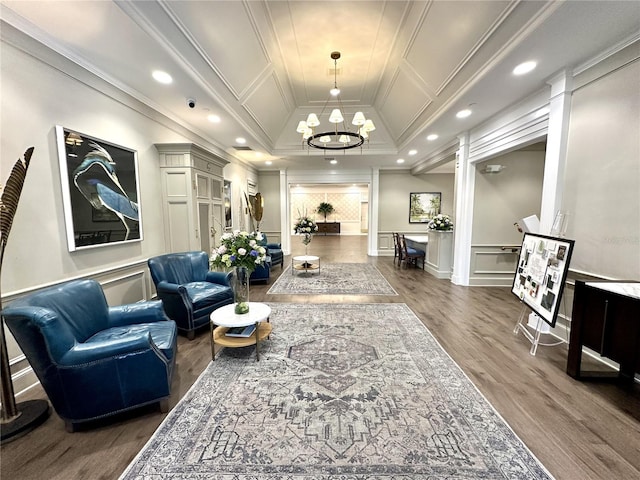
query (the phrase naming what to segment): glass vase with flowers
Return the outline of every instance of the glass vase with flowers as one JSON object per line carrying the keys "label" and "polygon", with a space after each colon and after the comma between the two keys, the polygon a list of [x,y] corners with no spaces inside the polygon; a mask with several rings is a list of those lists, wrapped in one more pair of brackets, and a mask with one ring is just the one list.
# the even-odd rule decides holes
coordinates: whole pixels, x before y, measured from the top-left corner
{"label": "glass vase with flowers", "polygon": [[314,219],[310,218],[306,213],[306,211],[301,214],[299,210],[298,213],[299,217],[294,225],[294,232],[299,235],[302,235],[302,242],[305,246],[305,257],[307,254],[308,246],[311,241],[313,233],[317,233],[318,227]]}

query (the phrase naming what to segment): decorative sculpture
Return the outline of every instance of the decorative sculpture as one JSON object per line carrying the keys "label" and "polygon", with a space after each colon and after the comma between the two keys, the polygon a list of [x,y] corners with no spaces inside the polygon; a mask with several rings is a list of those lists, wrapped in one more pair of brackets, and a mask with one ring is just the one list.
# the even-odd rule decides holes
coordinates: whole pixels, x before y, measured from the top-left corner
{"label": "decorative sculpture", "polygon": [[[44,400],[30,400],[16,405],[4,330],[4,319],[0,316],[0,353],[2,406],[1,411],[1,432],[0,443],[13,440],[29,432],[45,421],[49,414],[49,403]],[[0,185],[0,279],[5,249],[11,228],[34,148],[30,147],[26,150],[23,160],[18,159],[11,172],[3,192]],[[0,311],[2,308],[2,297],[0,291]]]}

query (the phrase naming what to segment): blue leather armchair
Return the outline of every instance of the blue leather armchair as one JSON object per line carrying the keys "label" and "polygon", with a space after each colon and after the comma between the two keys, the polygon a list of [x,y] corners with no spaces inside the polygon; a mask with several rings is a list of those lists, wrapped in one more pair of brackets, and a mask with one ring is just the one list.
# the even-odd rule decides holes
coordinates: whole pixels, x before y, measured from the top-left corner
{"label": "blue leather armchair", "polygon": [[284,256],[282,248],[280,243],[269,243],[266,234],[262,234],[263,236],[262,244],[267,250],[267,255],[271,257],[271,266],[278,264],[283,268]]}
{"label": "blue leather armchair", "polygon": [[250,280],[250,284],[261,282],[268,284],[270,276],[271,261],[271,257],[267,256],[263,265],[256,265],[255,270],[251,273]]}
{"label": "blue leather armchair", "polygon": [[78,280],[45,289],[14,301],[2,311],[6,323],[39,379],[55,410],[64,421],[67,430],[72,432],[79,423],[97,419],[147,404],[159,402],[161,411],[168,412],[168,403],[177,350],[177,329],[175,323],[167,318],[159,301],[145,302],[109,308],[100,284],[93,280]]}
{"label": "blue leather armchair", "polygon": [[150,258],[148,264],[157,293],[169,318],[175,321],[180,332],[186,334],[187,338],[191,340],[195,337],[195,330],[201,327],[209,325],[209,316],[212,311],[227,304],[233,303],[233,292],[230,285],[231,273],[209,271],[209,256],[201,250],[193,252],[173,253]]}

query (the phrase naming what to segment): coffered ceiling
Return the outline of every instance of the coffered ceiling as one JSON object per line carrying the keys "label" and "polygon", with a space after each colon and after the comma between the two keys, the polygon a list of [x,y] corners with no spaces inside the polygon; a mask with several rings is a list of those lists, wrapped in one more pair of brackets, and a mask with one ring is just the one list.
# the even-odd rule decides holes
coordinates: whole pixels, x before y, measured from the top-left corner
{"label": "coffered ceiling", "polygon": [[[259,169],[300,169],[329,170],[369,168],[410,168],[417,174],[450,160],[458,135],[517,101],[545,87],[547,80],[564,69],[573,70],[611,46],[638,38],[640,26],[640,2],[594,1],[284,1],[2,1],[2,19],[200,135],[223,155],[236,157]],[[322,112],[334,81],[332,51],[341,51],[336,76],[346,114],[362,111],[377,127],[363,148],[341,153],[307,149],[295,127],[311,112]],[[516,64],[533,59],[539,66],[529,74],[518,78],[511,73]],[[174,83],[163,85],[151,79],[152,70],[163,70],[171,75]],[[473,115],[462,120],[455,117],[456,111],[470,107]],[[329,127],[327,110],[319,128]],[[220,123],[209,122],[209,115],[218,115]],[[336,157],[337,165],[328,164],[327,157]],[[195,108],[187,106],[188,98],[195,99]],[[437,140],[427,141],[428,134],[438,134]],[[247,139],[243,146],[236,141],[238,136]]]}

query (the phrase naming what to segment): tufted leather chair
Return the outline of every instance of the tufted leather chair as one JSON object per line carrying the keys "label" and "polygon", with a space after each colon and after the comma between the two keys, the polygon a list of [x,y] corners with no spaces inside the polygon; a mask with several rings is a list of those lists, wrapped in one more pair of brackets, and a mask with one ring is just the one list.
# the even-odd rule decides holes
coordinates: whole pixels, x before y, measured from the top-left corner
{"label": "tufted leather chair", "polygon": [[41,290],[13,302],[2,311],[6,323],[39,379],[55,410],[65,422],[66,429],[72,432],[79,423],[97,419],[147,404],[159,402],[161,411],[166,412],[177,350],[177,329],[175,323],[167,318],[159,301],[143,302],[109,308],[100,284],[93,280],[77,280]]}
{"label": "tufted leather chair", "polygon": [[162,302],[167,315],[176,322],[179,331],[185,334],[191,341],[195,336],[195,330],[209,324],[209,316],[212,311],[227,304],[233,303],[233,293],[230,283],[231,273],[209,271],[209,257],[205,252],[201,251],[188,252],[167,254],[150,258],[148,264],[155,287],[159,298]]}

